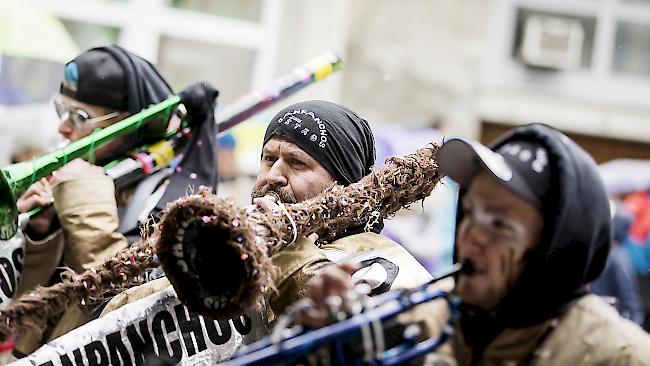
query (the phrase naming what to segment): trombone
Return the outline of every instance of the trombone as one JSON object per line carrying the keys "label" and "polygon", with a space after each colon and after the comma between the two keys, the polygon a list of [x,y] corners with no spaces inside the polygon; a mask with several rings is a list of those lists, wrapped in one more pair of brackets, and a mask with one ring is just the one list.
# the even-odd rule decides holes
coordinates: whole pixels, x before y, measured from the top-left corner
{"label": "trombone", "polygon": [[165,101],[147,108],[136,114],[102,129],[98,129],[89,135],[71,143],[60,149],[25,162],[11,165],[0,170],[0,239],[9,240],[18,230],[18,210],[15,202],[25,190],[35,182],[63,166],[73,159],[94,153],[96,149],[110,142],[118,137],[137,130],[155,120],[163,119],[168,120],[172,112],[180,103],[180,96],[170,96]]}
{"label": "trombone", "polygon": [[[105,128],[96,130],[88,136],[73,142],[60,149],[25,162],[11,165],[0,169],[0,240],[7,240],[14,236],[18,229],[18,212],[16,201],[33,183],[57,170],[73,159],[86,156],[93,156],[96,149],[119,137],[147,126],[153,121],[168,121],[176,109],[182,110],[179,96],[172,95],[166,100]],[[320,81],[341,68],[341,59],[333,53],[325,53],[280,78],[267,90],[252,93],[217,116],[218,130],[223,131],[232,127],[294,93],[315,82]],[[161,141],[142,148],[128,157],[111,162],[105,167],[107,174],[113,178],[118,189],[134,182],[168,165],[177,154],[174,150],[184,137],[181,131],[170,131]],[[35,216],[41,209],[30,210],[29,216]]]}
{"label": "trombone", "polygon": [[[463,273],[472,273],[473,267],[469,261],[455,264],[438,275],[430,281],[413,289],[391,291],[371,298],[367,306],[346,319],[315,330],[306,330],[300,325],[284,330],[282,324],[284,319],[280,319],[271,335],[244,348],[230,360],[220,364],[224,366],[245,365],[294,365],[306,359],[308,364],[320,364],[321,360],[326,364],[353,364],[398,365],[436,350],[449,339],[458,316],[459,299],[456,295],[434,288],[433,284],[443,279]],[[395,321],[397,316],[412,309],[416,306],[437,299],[445,299],[452,314],[438,337],[418,341],[419,330],[404,326]],[[384,336],[388,333],[402,333],[390,341]],[[362,363],[350,361],[350,358],[360,358]],[[321,351],[323,346],[328,346],[330,350]]]}

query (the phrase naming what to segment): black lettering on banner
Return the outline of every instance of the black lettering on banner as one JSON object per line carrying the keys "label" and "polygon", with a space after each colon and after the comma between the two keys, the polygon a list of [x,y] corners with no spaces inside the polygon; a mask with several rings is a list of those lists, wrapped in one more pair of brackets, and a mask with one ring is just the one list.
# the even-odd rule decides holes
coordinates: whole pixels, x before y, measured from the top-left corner
{"label": "black lettering on banner", "polygon": [[146,356],[153,353],[154,351],[152,339],[147,326],[147,319],[144,319],[139,322],[140,334],[138,332],[134,324],[128,325],[126,329],[127,337],[132,346],[134,358],[134,362],[137,366],[143,364]]}
{"label": "black lettering on banner", "polygon": [[106,337],[107,349],[108,347],[110,358],[110,364],[113,366],[132,366],[133,364],[131,357],[126,346],[123,341],[120,331],[119,331],[108,334]]}
{"label": "black lettering on banner", "polygon": [[60,358],[61,364],[64,366],[74,366],[74,365],[70,359],[67,354],[62,354]]}
{"label": "black lettering on banner", "polygon": [[67,366],[84,365],[80,347],[72,351],[75,359],[75,363],[72,362],[70,358],[67,354],[62,354],[60,357],[60,361],[62,365],[63,366]]}
{"label": "black lettering on banner", "polygon": [[251,318],[247,315],[243,315],[234,319],[232,319],[235,329],[242,335],[247,335],[252,329],[252,322]]}
{"label": "black lettering on banner", "polygon": [[212,321],[208,319],[203,318],[208,336],[211,342],[216,345],[221,345],[226,343],[231,338],[232,332],[231,327],[228,321]]}
{"label": "black lettering on banner", "polygon": [[162,328],[164,324],[167,335],[176,330],[176,327],[172,315],[168,311],[164,310],[157,313],[152,320],[152,332],[156,342],[160,356],[167,356],[178,362],[182,359],[182,348],[179,339],[170,342],[171,352],[167,347],[166,338]]}
{"label": "black lettering on banner", "polygon": [[23,268],[24,249],[21,247],[15,249],[12,253],[12,260],[15,268],[18,273],[21,273]]}
{"label": "black lettering on banner", "polygon": [[4,294],[7,298],[12,298],[15,292],[16,284],[16,280],[14,271],[11,262],[6,258],[0,256],[0,265],[3,269],[0,273],[2,273],[0,288]]}
{"label": "black lettering on banner", "polygon": [[84,346],[88,362],[88,366],[108,366],[109,362],[108,355],[104,346],[101,341],[96,340]]}
{"label": "black lettering on banner", "polygon": [[84,365],[82,355],[81,350],[82,349],[78,348],[73,351],[74,359],[75,357],[75,362],[77,366]]}
{"label": "black lettering on banner", "polygon": [[[182,335],[183,340],[189,356],[193,356],[195,353],[204,351],[207,347],[205,341],[203,332],[198,314],[190,313],[188,319],[186,308],[181,304],[177,304],[174,308],[180,332]],[[194,334],[196,341],[198,350],[195,350],[191,335]]]}

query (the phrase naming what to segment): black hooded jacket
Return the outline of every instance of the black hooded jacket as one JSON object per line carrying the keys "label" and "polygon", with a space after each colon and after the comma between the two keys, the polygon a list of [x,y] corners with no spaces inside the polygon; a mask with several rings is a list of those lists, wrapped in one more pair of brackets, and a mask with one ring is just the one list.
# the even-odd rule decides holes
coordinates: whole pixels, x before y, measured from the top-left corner
{"label": "black hooded jacket", "polygon": [[[550,193],[542,210],[544,221],[540,244],[528,259],[527,264],[518,281],[492,315],[472,306],[462,305],[461,328],[467,343],[480,353],[502,329],[527,327],[557,316],[577,298],[586,293],[585,285],[597,278],[604,268],[609,250],[611,237],[609,201],[593,159],[574,142],[557,130],[542,124],[534,124],[515,129],[490,146],[494,151],[512,140],[530,140],[540,143],[546,148],[551,168],[551,182]],[[463,213],[459,210],[459,221]]]}
{"label": "black hooded jacket", "polygon": [[[117,45],[89,49],[67,64],[61,88],[61,93],[80,101],[120,111],[127,111],[131,116],[174,95],[170,86],[153,65],[146,60]],[[191,136],[179,149],[183,156],[176,170],[165,175],[150,176],[144,179],[151,179],[155,184],[139,191],[136,187],[134,197],[126,209],[120,213],[120,226],[119,231],[132,241],[138,240],[140,236],[140,224],[138,220],[144,201],[153,191],[157,184],[165,179],[169,181],[164,193],[151,213],[155,216],[170,202],[201,186],[217,187],[216,125],[214,115],[218,90],[203,81],[192,85],[180,92],[181,101],[187,109],[189,121],[192,129]],[[150,121],[147,126],[133,133],[126,138],[127,142],[99,163],[105,163],[125,155],[127,151],[162,139],[168,124],[168,120]]]}

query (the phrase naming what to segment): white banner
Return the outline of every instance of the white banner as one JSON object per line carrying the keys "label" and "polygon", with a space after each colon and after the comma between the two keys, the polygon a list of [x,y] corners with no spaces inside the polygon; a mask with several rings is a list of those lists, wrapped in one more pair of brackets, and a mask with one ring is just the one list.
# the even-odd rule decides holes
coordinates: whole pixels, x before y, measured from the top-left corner
{"label": "white banner", "polygon": [[11,238],[7,240],[0,240],[0,308],[7,306],[11,301],[15,294],[19,283],[23,267],[23,261],[25,250],[25,239],[22,231],[28,219],[26,215],[19,216],[19,227],[17,233]]}
{"label": "white banner", "polygon": [[141,365],[148,356],[153,355],[171,358],[180,365],[211,365],[231,357],[242,344],[252,343],[267,334],[266,322],[261,313],[224,321],[213,321],[189,311],[176,297],[172,286],[132,303],[125,305],[46,344],[30,355],[10,365],[71,366]]}

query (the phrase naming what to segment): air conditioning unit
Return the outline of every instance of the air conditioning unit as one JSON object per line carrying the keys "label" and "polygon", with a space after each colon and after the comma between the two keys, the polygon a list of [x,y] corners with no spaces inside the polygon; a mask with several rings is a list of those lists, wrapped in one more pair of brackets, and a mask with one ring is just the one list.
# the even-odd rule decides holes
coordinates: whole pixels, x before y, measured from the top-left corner
{"label": "air conditioning unit", "polygon": [[570,70],[577,69],[581,63],[582,51],[584,40],[584,29],[582,24],[577,20],[558,17],[539,15],[531,15],[525,21],[521,46],[521,58],[524,63],[531,66],[562,70]]}

